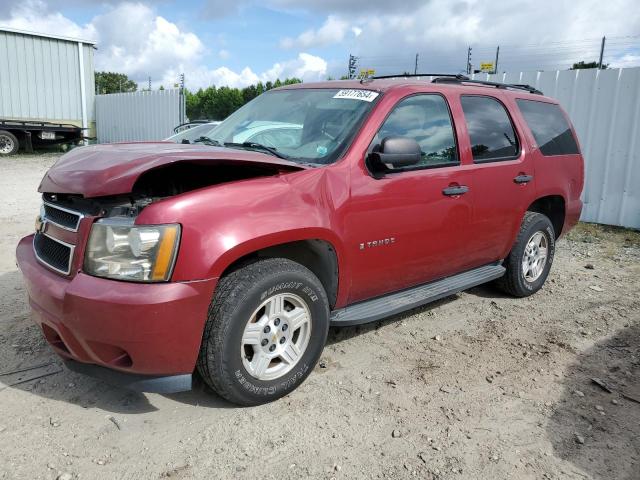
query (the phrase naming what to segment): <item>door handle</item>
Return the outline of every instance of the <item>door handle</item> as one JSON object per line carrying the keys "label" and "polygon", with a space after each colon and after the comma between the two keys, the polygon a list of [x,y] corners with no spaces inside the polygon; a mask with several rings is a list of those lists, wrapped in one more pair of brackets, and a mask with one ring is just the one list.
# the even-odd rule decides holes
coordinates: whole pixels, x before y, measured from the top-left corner
{"label": "door handle", "polygon": [[515,184],[525,184],[529,182],[533,179],[533,175],[522,174],[518,174],[514,179]]}
{"label": "door handle", "polygon": [[447,196],[459,196],[464,194],[468,192],[469,188],[467,186],[463,185],[453,185],[448,187],[447,187],[442,190],[442,193]]}

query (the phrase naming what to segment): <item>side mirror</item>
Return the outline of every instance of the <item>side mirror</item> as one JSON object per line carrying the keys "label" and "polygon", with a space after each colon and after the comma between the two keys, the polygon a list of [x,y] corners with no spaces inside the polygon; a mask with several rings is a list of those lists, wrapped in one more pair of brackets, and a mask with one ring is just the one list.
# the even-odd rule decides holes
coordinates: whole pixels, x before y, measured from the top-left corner
{"label": "side mirror", "polygon": [[417,164],[421,159],[421,148],[415,139],[407,137],[395,136],[390,136],[384,138],[379,145],[377,145],[369,155],[367,160],[372,172],[378,172],[381,170],[391,170],[411,166]]}

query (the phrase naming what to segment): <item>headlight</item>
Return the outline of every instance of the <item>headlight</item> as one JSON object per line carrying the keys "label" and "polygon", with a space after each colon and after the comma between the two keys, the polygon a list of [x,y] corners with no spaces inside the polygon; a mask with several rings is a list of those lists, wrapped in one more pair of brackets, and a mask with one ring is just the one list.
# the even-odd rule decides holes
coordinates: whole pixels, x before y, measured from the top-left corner
{"label": "headlight", "polygon": [[123,219],[103,219],[96,222],[92,227],[85,254],[84,265],[85,272],[92,275],[109,278],[141,282],[157,282],[166,281],[170,278],[177,253],[180,235],[180,226],[176,224],[149,226],[145,225],[137,226],[133,225],[131,220]]}

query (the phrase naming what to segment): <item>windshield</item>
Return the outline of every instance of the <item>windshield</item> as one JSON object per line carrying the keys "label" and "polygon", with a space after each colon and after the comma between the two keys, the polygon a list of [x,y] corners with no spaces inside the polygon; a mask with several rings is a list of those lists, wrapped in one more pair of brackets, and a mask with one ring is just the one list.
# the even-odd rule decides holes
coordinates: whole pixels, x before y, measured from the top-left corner
{"label": "windshield", "polygon": [[371,110],[378,93],[364,90],[319,89],[287,89],[267,92],[253,100],[231,115],[218,126],[203,134],[211,144],[262,151],[259,146],[268,147],[273,153],[293,161],[318,164],[326,164],[335,162],[349,144],[366,115]]}
{"label": "windshield", "polygon": [[216,126],[219,122],[209,123],[194,126],[185,129],[171,136],[166,139],[168,141],[172,141],[177,143],[181,143],[183,139],[187,140],[190,142],[204,136]]}

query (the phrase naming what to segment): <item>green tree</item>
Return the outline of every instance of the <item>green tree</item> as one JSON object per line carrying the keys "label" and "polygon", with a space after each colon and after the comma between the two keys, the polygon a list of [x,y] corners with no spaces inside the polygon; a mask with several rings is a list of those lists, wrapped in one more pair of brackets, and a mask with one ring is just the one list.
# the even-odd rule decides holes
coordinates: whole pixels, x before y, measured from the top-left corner
{"label": "green tree", "polygon": [[218,87],[212,86],[205,89],[200,89],[195,92],[185,91],[186,112],[188,117],[193,120],[199,119],[222,120],[239,108],[271,88],[276,88],[280,86],[301,83],[302,80],[295,78],[288,78],[283,81],[277,78],[275,82],[258,83],[241,89],[229,87]]}
{"label": "green tree", "polygon": [[[590,62],[580,61],[578,62],[573,64],[571,68],[569,69],[573,70],[582,69],[587,69],[598,68],[598,62],[594,61]],[[608,68],[608,64],[603,64],[601,69],[606,69]]]}
{"label": "green tree", "polygon": [[211,118],[215,120],[222,120],[224,119],[239,108],[245,103],[241,91],[238,89],[224,86],[219,88],[215,97],[215,101],[212,106],[211,112]]}
{"label": "green tree", "polygon": [[138,87],[137,83],[127,77],[127,75],[113,72],[95,72],[95,78],[96,92],[99,94],[107,94],[125,92],[132,92],[136,91]]}
{"label": "green tree", "polygon": [[258,96],[261,92],[259,92],[257,86],[255,85],[250,85],[250,86],[243,88],[242,91],[243,99],[244,103],[247,103]]}

